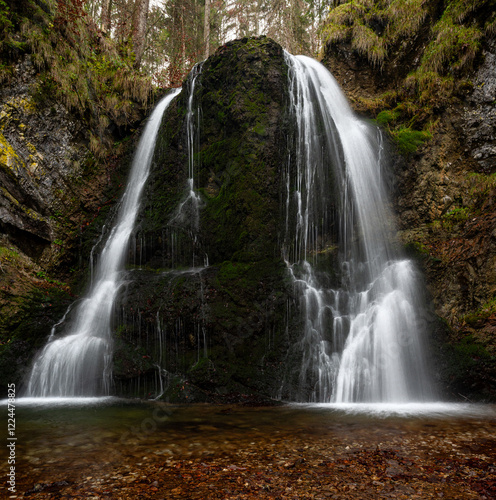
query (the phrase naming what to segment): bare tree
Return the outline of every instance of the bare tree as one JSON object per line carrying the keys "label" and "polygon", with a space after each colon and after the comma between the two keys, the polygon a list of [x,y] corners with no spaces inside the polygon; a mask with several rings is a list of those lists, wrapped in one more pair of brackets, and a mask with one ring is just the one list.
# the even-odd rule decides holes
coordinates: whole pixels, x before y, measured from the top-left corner
{"label": "bare tree", "polygon": [[111,15],[113,0],[102,0],[101,13],[100,17],[101,21],[101,28],[104,33],[110,34],[111,30]]}
{"label": "bare tree", "polygon": [[145,47],[147,22],[149,7],[149,0],[136,0],[136,8],[133,23],[133,47],[135,55],[135,62],[134,64],[136,68],[140,67],[143,54]]}
{"label": "bare tree", "polygon": [[204,15],[204,32],[205,54],[205,59],[209,58],[210,52],[210,0],[205,0]]}

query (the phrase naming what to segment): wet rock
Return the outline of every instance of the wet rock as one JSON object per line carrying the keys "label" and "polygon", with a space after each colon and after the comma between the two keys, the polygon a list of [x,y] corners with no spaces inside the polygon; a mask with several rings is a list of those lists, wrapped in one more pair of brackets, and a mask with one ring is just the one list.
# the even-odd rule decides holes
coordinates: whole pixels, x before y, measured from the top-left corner
{"label": "wet rock", "polygon": [[[444,393],[456,398],[461,396],[471,399],[496,399],[496,339],[490,327],[495,313],[494,299],[496,295],[494,230],[496,222],[494,182],[492,176],[496,169],[496,43],[491,34],[483,38],[481,55],[458,81],[458,90],[449,102],[438,106],[431,117],[437,124],[432,130],[433,137],[414,153],[405,157],[396,153],[394,144],[388,145],[393,164],[394,179],[391,183],[400,232],[399,239],[417,261],[425,276],[427,297],[433,308],[426,313],[426,327],[430,330],[431,352],[436,353],[434,365],[438,367],[438,378]],[[328,46],[323,59],[346,92],[354,108],[373,117],[379,113],[372,103],[379,103],[379,109],[392,109],[410,98],[404,96],[405,71],[413,71],[419,67],[421,56],[430,40],[428,25],[439,18],[426,16],[425,25],[408,37],[407,46],[388,47],[388,54],[381,67],[376,67],[354,50],[349,40],[344,39]],[[432,2],[440,11],[444,8],[442,2]],[[388,100],[399,90],[399,99]]]}
{"label": "wet rock", "polygon": [[496,171],[496,84],[494,78],[496,70],[496,43],[490,40],[483,55],[484,61],[474,76],[473,83],[473,91],[467,99],[468,105],[462,116],[463,124],[461,129],[465,137],[467,149],[472,158],[478,162],[480,172],[490,174]]}
{"label": "wet rock", "polygon": [[9,85],[3,85],[0,91],[0,182],[2,186],[0,193],[0,228],[17,245],[33,259],[40,261],[44,251],[56,237],[54,223],[50,217],[53,213],[67,210],[71,193],[75,193],[74,185],[82,179],[83,171],[81,166],[89,156],[85,143],[82,124],[72,116],[59,102],[35,102],[34,95],[37,83],[36,71],[29,57],[25,57],[15,67],[16,78]]}
{"label": "wet rock", "polygon": [[[134,273],[121,302],[123,320],[120,326],[115,376],[122,392],[132,388],[134,381],[147,379],[155,395],[158,372],[153,363],[164,367],[163,386],[168,388],[161,397],[187,402],[216,401],[266,401],[280,389],[285,356],[299,319],[292,286],[280,253],[280,229],[282,225],[281,188],[287,148],[287,76],[282,48],[266,37],[230,41],[204,63],[195,81],[194,107],[201,110],[201,130],[195,132],[194,179],[200,206],[197,214],[187,200],[189,169],[185,119],[193,74],[184,84],[182,94],[171,104],[159,134],[155,159],[138,223],[134,259],[140,266]],[[294,313],[288,317],[288,308]]]}

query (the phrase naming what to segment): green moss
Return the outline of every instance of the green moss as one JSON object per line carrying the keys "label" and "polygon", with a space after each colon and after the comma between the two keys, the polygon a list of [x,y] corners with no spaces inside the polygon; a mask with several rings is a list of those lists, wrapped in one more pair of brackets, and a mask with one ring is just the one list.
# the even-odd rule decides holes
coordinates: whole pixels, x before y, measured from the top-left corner
{"label": "green moss", "polygon": [[474,327],[482,323],[496,313],[496,297],[494,297],[485,303],[478,309],[467,314],[460,319],[470,326]]}
{"label": "green moss", "polygon": [[[139,321],[142,346],[155,337],[158,323],[167,346],[162,358],[164,368],[176,376],[165,395],[169,400],[214,399],[219,395],[260,390],[270,394],[279,365],[274,361],[284,354],[273,350],[281,349],[287,335],[287,298],[293,289],[280,255],[278,236],[282,214],[279,209],[281,179],[286,151],[285,93],[287,78],[282,49],[272,41],[265,38],[240,40],[227,44],[205,62],[195,86],[194,105],[202,108],[201,132],[195,138],[195,190],[201,195],[200,222],[197,230],[187,220],[173,217],[184,198],[188,175],[188,147],[184,133],[188,96],[185,91],[172,103],[159,132],[156,152],[139,221],[140,241],[145,242],[140,268],[133,271],[133,283],[129,285],[124,306],[141,311],[128,321],[131,328]],[[157,354],[157,340],[152,340],[146,349],[153,360]],[[208,254],[209,266],[197,272],[190,267],[202,265],[204,254]],[[122,339],[128,335],[126,328],[120,328]],[[192,254],[198,257],[192,265]],[[182,264],[185,272],[178,271]]]}
{"label": "green moss", "polygon": [[454,355],[457,361],[455,364],[456,368],[462,370],[476,365],[481,360],[490,360],[491,356],[483,345],[478,342],[471,336],[466,336],[461,342],[454,344],[453,348],[454,350]]}
{"label": "green moss", "polygon": [[466,221],[470,215],[470,211],[468,207],[457,207],[450,210],[442,217],[443,223],[447,223],[447,224],[451,225]]}
{"label": "green moss", "polygon": [[[375,121],[380,125],[386,128],[394,142],[395,142],[399,151],[403,154],[409,154],[413,153],[426,141],[432,139],[432,133],[427,129],[421,130],[415,129],[415,123],[418,118],[419,108],[413,103],[407,101],[405,102],[400,102],[392,109],[387,109],[383,110],[378,113]],[[408,118],[408,124],[404,123]]]}
{"label": "green moss", "polygon": [[496,373],[496,358],[488,352],[485,345],[480,342],[472,335],[467,335],[461,339],[449,342],[443,341],[440,346],[440,357],[438,361],[438,369],[445,394],[452,398],[474,401],[496,401],[496,394],[494,387],[494,377]]}
{"label": "green moss", "polygon": [[395,109],[396,110],[384,110],[379,113],[376,118],[377,123],[384,126],[393,123],[398,119],[401,114],[399,110]]}
{"label": "green moss", "polygon": [[0,247],[0,258],[3,261],[9,262],[13,264],[13,265],[17,265],[20,259],[20,256],[18,252],[9,247],[1,246]]}
{"label": "green moss", "polygon": [[264,137],[268,135],[266,130],[266,126],[264,124],[258,123],[257,123],[253,129],[254,132],[258,135]]}
{"label": "green moss", "polygon": [[323,32],[328,52],[332,54],[332,46],[346,44],[357,54],[373,65],[384,67],[395,78],[402,73],[401,67],[403,59],[410,68],[411,62],[410,43],[406,43],[405,37],[416,43],[418,39],[425,38],[414,61],[417,66],[400,84],[393,101],[380,98],[372,101],[361,98],[360,103],[377,115],[378,123],[393,127],[392,134],[401,152],[410,153],[429,137],[425,127],[435,114],[454,101],[471,91],[464,78],[477,61],[486,35],[491,36],[491,26],[496,26],[496,13],[493,0],[484,0],[477,2],[470,0],[451,0],[447,2],[418,0],[348,0],[331,7]]}
{"label": "green moss", "polygon": [[219,281],[224,282],[225,280],[229,280],[238,279],[243,276],[246,276],[248,272],[252,267],[252,264],[240,262],[225,261],[221,265],[218,276]]}
{"label": "green moss", "polygon": [[221,385],[227,385],[229,382],[229,377],[225,375],[224,371],[217,368],[212,360],[212,357],[216,358],[215,354],[210,351],[207,357],[201,357],[198,361],[191,365],[187,372],[188,379],[194,384],[204,388],[213,387]]}
{"label": "green moss", "polygon": [[496,398],[496,394],[494,394],[493,377],[496,370],[496,358],[488,353],[485,347],[474,339],[472,336],[468,336],[459,342],[447,348],[448,352],[448,356],[447,377],[451,391],[457,396],[465,396],[466,393],[471,400],[494,401]]}
{"label": "green moss", "polygon": [[420,242],[415,241],[408,243],[405,247],[405,251],[406,249],[407,253],[415,257],[424,257],[429,255],[430,254],[429,250],[424,244]]}
{"label": "green moss", "polygon": [[[391,2],[380,0],[350,0],[331,8],[323,32],[325,42],[332,44],[337,42],[350,41],[352,47],[367,58],[373,64],[381,64],[388,57],[388,51],[405,38],[417,32],[426,19],[432,4],[423,0],[398,0]],[[490,0],[474,3],[461,0],[452,0],[446,4],[442,17],[432,28],[433,39],[425,49],[421,65],[423,71],[443,72],[449,64],[452,71],[471,64],[480,48],[481,28],[470,24],[469,14],[482,9]],[[461,24],[467,21],[467,25]]]}
{"label": "green moss", "polygon": [[241,140],[238,138],[225,138],[211,143],[202,148],[201,153],[201,162],[204,166],[204,168],[215,172],[225,168],[236,161],[230,155],[231,150],[238,150],[241,146]]}
{"label": "green moss", "polygon": [[426,141],[432,138],[432,134],[427,131],[422,131],[414,130],[408,127],[401,126],[397,129],[392,131],[392,136],[395,141],[400,152],[404,154],[409,154],[415,152],[419,146],[420,146]]}
{"label": "green moss", "polygon": [[[208,242],[208,256],[217,262],[229,259],[249,261],[266,258],[269,253],[273,253],[275,230],[272,214],[277,210],[274,200],[276,195],[277,155],[282,154],[282,146],[274,145],[276,131],[271,123],[271,116],[282,108],[282,77],[286,71],[280,47],[265,38],[255,39],[245,39],[228,44],[205,63],[201,77],[202,85],[197,87],[196,102],[201,102],[203,113],[202,143],[200,149],[198,188],[206,195],[206,202],[201,214],[202,239]],[[282,76],[278,88],[265,77],[269,71],[273,74]],[[238,71],[245,76],[241,79],[232,78]],[[219,124],[219,114],[223,123]]]}

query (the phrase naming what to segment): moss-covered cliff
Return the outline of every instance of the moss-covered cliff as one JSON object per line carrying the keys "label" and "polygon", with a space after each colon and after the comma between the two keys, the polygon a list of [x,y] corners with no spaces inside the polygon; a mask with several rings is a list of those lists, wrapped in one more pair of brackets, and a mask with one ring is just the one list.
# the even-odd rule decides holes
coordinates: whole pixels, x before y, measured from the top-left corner
{"label": "moss-covered cliff", "polygon": [[[185,82],[182,94],[172,103],[162,124],[155,156],[129,257],[130,279],[116,306],[114,372],[116,394],[154,396],[167,387],[164,397],[179,401],[226,400],[279,394],[288,366],[285,359],[300,330],[297,309],[293,286],[281,256],[280,242],[283,213],[281,199],[290,125],[287,116],[287,72],[282,48],[269,39],[245,39],[227,44],[206,61],[196,75],[193,103],[193,150],[186,135],[189,93],[195,73]],[[44,344],[52,326],[61,319],[67,306],[84,290],[91,248],[99,240],[104,222],[109,227],[128,163],[125,149],[116,147],[115,154],[104,156],[92,150],[90,132],[83,118],[86,108],[71,109],[47,95],[37,96],[41,76],[29,53],[9,63],[20,76],[7,81],[2,88],[3,101],[10,110],[3,115],[4,171],[6,178],[4,193],[2,264],[2,346],[0,368],[6,379],[21,383],[35,351]],[[191,170],[198,211],[189,206]],[[110,126],[104,133],[107,138],[128,130]]]}
{"label": "moss-covered cliff", "polygon": [[448,1],[428,0],[366,1],[344,1],[331,11],[325,33],[327,39],[324,60],[346,92],[357,111],[375,119],[388,133],[393,146],[396,178],[395,201],[401,240],[416,256],[424,270],[435,311],[444,322],[439,325],[439,345],[442,384],[448,394],[473,398],[496,398],[496,285],[495,192],[496,155],[494,134],[496,123],[494,74],[496,56],[495,33],[496,7],[492,1],[452,0]]}
{"label": "moss-covered cliff", "polygon": [[[280,252],[279,235],[283,214],[280,202],[283,170],[287,153],[287,72],[281,47],[268,38],[238,40],[221,48],[190,76],[183,86],[183,91],[172,105],[162,125],[137,232],[132,279],[123,298],[116,363],[115,379],[122,390],[143,394],[146,379],[155,392],[159,364],[168,372],[161,375],[171,383],[165,397],[193,400],[214,400],[244,394],[277,395],[286,367],[283,362],[293,336],[298,317],[287,320],[288,307],[293,303],[293,288]],[[189,149],[187,131],[188,103],[195,78],[191,121],[193,150]],[[192,200],[188,181],[192,168],[197,201]],[[141,392],[134,385],[141,374]]]}

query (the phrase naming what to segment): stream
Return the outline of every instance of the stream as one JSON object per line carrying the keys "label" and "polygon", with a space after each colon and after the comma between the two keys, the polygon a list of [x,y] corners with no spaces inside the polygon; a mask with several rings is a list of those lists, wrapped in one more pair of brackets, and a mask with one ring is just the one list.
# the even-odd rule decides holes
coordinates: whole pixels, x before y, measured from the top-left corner
{"label": "stream", "polygon": [[[152,401],[126,400],[108,397],[104,398],[53,399],[21,398],[16,401],[16,490],[3,498],[220,498],[224,499],[285,498],[496,498],[496,406],[489,405],[433,403],[396,405],[378,404],[293,404],[265,407],[234,405],[174,405]],[[2,461],[2,473],[6,474],[7,458]]]}

